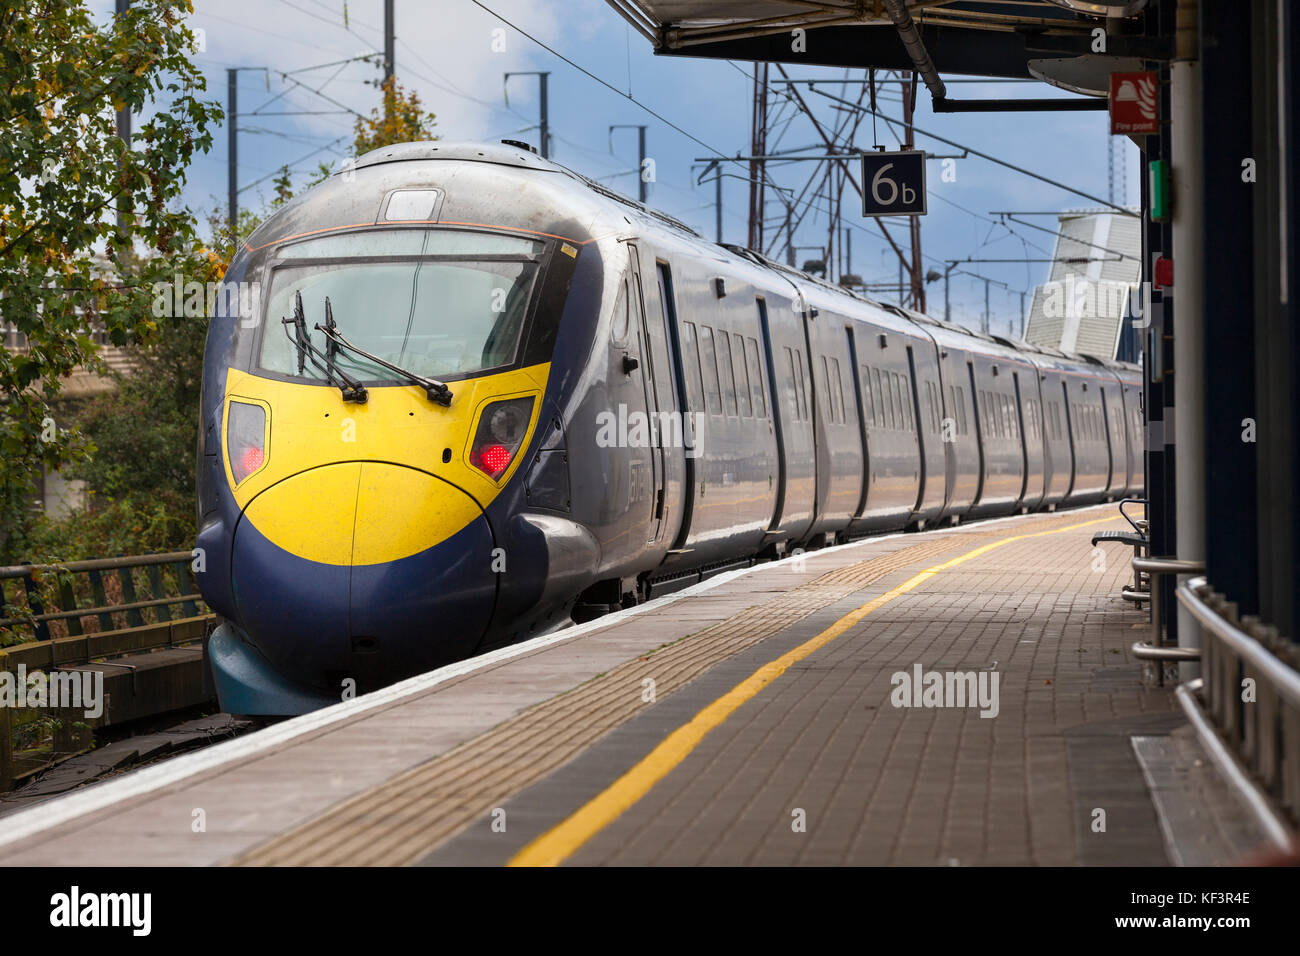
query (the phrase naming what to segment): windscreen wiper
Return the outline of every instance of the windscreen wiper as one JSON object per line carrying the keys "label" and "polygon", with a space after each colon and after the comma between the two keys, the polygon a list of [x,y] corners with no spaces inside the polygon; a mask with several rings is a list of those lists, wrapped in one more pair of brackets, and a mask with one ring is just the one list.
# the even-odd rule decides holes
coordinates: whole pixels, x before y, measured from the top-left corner
{"label": "windscreen wiper", "polygon": [[324,375],[327,381],[340,389],[344,402],[366,404],[368,397],[366,388],[335,365],[332,353],[324,355],[311,343],[307,330],[301,295],[299,290],[296,294],[292,318],[282,318],[282,325],[286,326],[286,335],[289,335],[287,326],[293,325],[294,331],[291,339],[297,350],[297,368],[299,375],[304,373],[306,360],[310,359],[313,366]]}
{"label": "windscreen wiper", "polygon": [[339,332],[333,318],[332,307],[328,297],[325,297],[326,325],[316,323],[314,328],[324,334],[328,343],[344,348],[395,373],[413,384],[425,389],[427,398],[431,401],[449,407],[453,396],[449,386],[439,381],[421,376],[388,362],[356,346]]}

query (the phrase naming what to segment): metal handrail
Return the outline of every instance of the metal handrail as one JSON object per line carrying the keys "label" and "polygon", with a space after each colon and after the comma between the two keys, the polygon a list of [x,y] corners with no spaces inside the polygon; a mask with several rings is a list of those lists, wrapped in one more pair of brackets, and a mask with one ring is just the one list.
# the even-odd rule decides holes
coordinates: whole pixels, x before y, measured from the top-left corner
{"label": "metal handrail", "polygon": [[1276,690],[1293,706],[1300,708],[1300,672],[1286,665],[1254,639],[1217,613],[1202,600],[1198,591],[1208,586],[1207,578],[1201,576],[1189,579],[1178,586],[1176,593],[1177,598],[1199,622],[1267,678]]}
{"label": "metal handrail", "polygon": [[1119,503],[1118,507],[1122,515],[1138,533],[1145,533],[1138,525],[1125,511],[1125,504],[1140,504],[1145,508],[1148,502],[1146,498],[1124,498]]}
{"label": "metal handrail", "polygon": [[1131,566],[1136,570],[1154,574],[1203,574],[1205,570],[1204,562],[1200,560],[1190,560],[1167,557],[1134,557],[1131,562]]}
{"label": "metal handrail", "polygon": [[57,573],[71,573],[143,567],[191,560],[194,556],[190,550],[164,553],[83,560],[54,564],[25,564],[9,566],[0,566],[0,580],[28,577],[35,571],[47,571]]}
{"label": "metal handrail", "polygon": [[202,600],[202,594],[197,591],[172,597],[167,597],[117,604],[29,615],[31,617],[16,617],[0,619],[0,627],[37,622],[46,622],[86,617],[180,604]]}
{"label": "metal handrail", "polygon": [[1201,659],[1200,649],[1172,646],[1156,646],[1146,641],[1134,642],[1131,648],[1132,654],[1140,660],[1169,661],[1197,661]]}

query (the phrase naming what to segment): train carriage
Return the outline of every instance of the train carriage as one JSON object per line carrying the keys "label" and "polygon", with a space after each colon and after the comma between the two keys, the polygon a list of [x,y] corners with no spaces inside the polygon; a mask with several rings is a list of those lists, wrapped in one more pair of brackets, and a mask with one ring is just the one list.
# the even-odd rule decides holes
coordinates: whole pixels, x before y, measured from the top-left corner
{"label": "train carriage", "polygon": [[414,143],[376,150],[279,211],[243,243],[224,280],[258,290],[250,313],[213,315],[206,348],[199,448],[198,545],[206,555],[200,590],[222,619],[208,651],[223,709],[244,714],[296,714],[451,661],[680,587],[718,570],[875,531],[1090,502],[1141,489],[1140,379],[1135,368],[994,339],[855,295],[743,249],[713,244],[678,223],[513,144]]}

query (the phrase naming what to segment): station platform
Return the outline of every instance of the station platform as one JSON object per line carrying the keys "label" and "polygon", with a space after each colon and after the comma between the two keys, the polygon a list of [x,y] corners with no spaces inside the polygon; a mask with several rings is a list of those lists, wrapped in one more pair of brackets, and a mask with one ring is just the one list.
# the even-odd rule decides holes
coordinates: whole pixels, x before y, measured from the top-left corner
{"label": "station platform", "polygon": [[[1119,598],[1132,553],[1123,545],[1090,546],[1095,531],[1127,527],[1113,504],[1050,515],[1030,515],[920,533],[872,538],[717,577],[643,606],[441,669],[391,687],[41,804],[0,822],[0,865],[537,865],[574,864],[1147,865],[1236,862],[1266,842],[1200,752],[1169,687],[1146,686],[1129,647],[1146,633],[1144,615]],[[933,672],[944,693],[923,694]],[[975,690],[975,700],[954,697],[960,686]]]}

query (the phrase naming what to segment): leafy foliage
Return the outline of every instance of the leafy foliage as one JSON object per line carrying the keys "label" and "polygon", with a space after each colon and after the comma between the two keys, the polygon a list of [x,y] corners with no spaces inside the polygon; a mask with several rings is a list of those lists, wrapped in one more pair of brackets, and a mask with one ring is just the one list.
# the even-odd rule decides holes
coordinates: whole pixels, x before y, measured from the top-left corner
{"label": "leafy foliage", "polygon": [[[152,315],[149,290],[155,281],[169,281],[174,270],[195,278],[206,277],[214,265],[196,239],[192,213],[174,208],[194,152],[211,148],[210,125],[223,116],[215,102],[199,100],[206,80],[188,59],[195,40],[180,18],[192,10],[188,0],[136,0],[126,13],[101,27],[94,22],[84,0],[25,2],[0,0],[0,125],[0,285],[4,320],[27,338],[27,351],[0,349],[0,553],[19,554],[31,529],[29,502],[32,478],[43,465],[53,469],[85,457],[91,446],[77,429],[55,423],[51,410],[66,376],[78,365],[96,366],[98,349],[89,330],[100,325],[114,344],[154,342],[169,319]],[[114,113],[123,107],[142,117],[129,149],[117,135]]]}
{"label": "leafy foliage", "polygon": [[359,156],[371,150],[398,143],[424,141],[438,139],[433,130],[436,124],[434,113],[424,113],[420,97],[413,91],[408,94],[394,76],[382,83],[382,106],[371,112],[370,117],[358,117],[355,122],[354,153]]}
{"label": "leafy foliage", "polygon": [[[107,215],[89,219],[81,233],[65,226],[80,244],[65,251],[65,258],[93,291],[75,295],[66,285],[55,294],[41,292],[39,264],[0,273],[0,286],[7,295],[12,282],[29,281],[25,301],[42,303],[39,319],[19,326],[37,347],[26,357],[0,351],[0,400],[5,403],[0,447],[7,459],[0,467],[0,494],[12,494],[13,509],[0,508],[0,553],[37,563],[184,548],[194,533],[195,454],[206,318],[153,318],[150,291],[154,281],[170,282],[178,271],[184,281],[219,282],[236,251],[236,236],[246,236],[293,195],[287,167],[273,181],[274,194],[267,210],[241,209],[233,229],[222,206],[205,215],[212,239],[206,248],[196,241],[190,213],[169,214],[132,197],[137,220],[122,234]],[[127,163],[150,182],[149,203],[158,195],[165,204],[180,194],[183,167],[194,147],[206,149],[211,140],[207,127],[221,112],[189,98],[190,89],[202,89],[202,77],[183,61],[185,48],[153,32],[153,88],[178,97],[173,112],[189,121],[167,125],[161,116],[147,124],[134,139],[145,146]],[[78,364],[95,364],[95,348],[88,336],[66,343],[88,316],[106,323],[114,342],[130,344],[137,371],[120,379],[118,390],[75,405],[58,400],[58,380]],[[382,107],[356,123],[356,153],[400,142],[433,139],[434,115],[423,111],[419,97],[392,82],[385,84]],[[91,507],[61,519],[24,520],[30,478],[44,463],[87,482]],[[120,147],[110,126],[96,126],[98,160],[79,152],[68,161],[76,183],[93,184],[115,172]],[[57,443],[31,443],[31,423],[40,424],[52,414],[59,419]],[[10,211],[12,182],[0,179],[0,239],[7,242]],[[184,8],[187,4],[135,1],[132,17]],[[22,411],[12,427],[28,438],[18,458],[9,461],[10,414]],[[96,272],[92,249],[107,248],[107,265],[119,270],[116,278]],[[29,219],[57,206],[51,195],[23,210]],[[16,364],[24,368],[39,390],[17,388]],[[55,342],[63,342],[60,361],[50,364],[46,352]],[[156,254],[135,256],[132,244],[147,241]],[[170,70],[184,86],[162,86],[160,76]],[[326,178],[333,170],[322,164],[308,188]],[[19,16],[0,0],[0,22]],[[27,22],[24,28],[33,34],[45,28]],[[46,123],[61,131],[58,113]],[[59,43],[72,43],[70,35],[60,34]]]}

